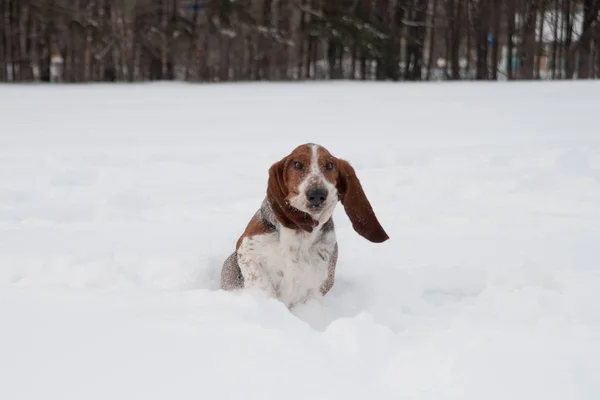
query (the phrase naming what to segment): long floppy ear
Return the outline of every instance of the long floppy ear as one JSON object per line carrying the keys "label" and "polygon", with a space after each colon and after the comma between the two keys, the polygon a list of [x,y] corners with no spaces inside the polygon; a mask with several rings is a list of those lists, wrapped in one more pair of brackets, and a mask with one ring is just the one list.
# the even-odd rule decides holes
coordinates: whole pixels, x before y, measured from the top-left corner
{"label": "long floppy ear", "polygon": [[389,237],[379,222],[375,214],[369,201],[364,192],[361,184],[352,166],[346,160],[338,159],[338,170],[339,174],[338,178],[337,187],[340,197],[341,202],[352,224],[354,230],[363,237],[372,242],[379,243],[386,241]]}
{"label": "long floppy ear", "polygon": [[318,222],[313,220],[311,216],[291,206],[286,199],[289,193],[285,179],[285,169],[287,165],[287,157],[275,163],[269,169],[269,175],[267,189],[267,199],[276,217],[282,225],[290,229],[302,229],[311,232]]}
{"label": "long floppy ear", "polygon": [[285,158],[273,164],[269,169],[268,173],[268,177],[267,194],[273,198],[279,205],[285,205],[285,200],[289,193],[286,186],[285,182],[284,173],[284,169],[286,165],[286,158]]}

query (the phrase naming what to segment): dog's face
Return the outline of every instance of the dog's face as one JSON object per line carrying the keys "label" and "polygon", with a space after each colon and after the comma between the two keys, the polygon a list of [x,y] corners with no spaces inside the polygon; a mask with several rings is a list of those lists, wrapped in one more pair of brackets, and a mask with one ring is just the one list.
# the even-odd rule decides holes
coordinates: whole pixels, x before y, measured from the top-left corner
{"label": "dog's face", "polygon": [[339,199],[336,185],[339,175],[336,159],[324,148],[315,144],[306,144],[300,146],[290,153],[283,171],[285,175],[284,179],[289,192],[286,198],[290,205],[299,210],[308,213],[317,221],[322,214],[331,214]]}
{"label": "dog's face", "polygon": [[269,185],[268,192],[277,203],[285,203],[299,211],[310,215],[315,222],[324,223],[332,214],[337,202],[341,200],[345,210],[352,223],[355,230],[362,236],[373,242],[381,242],[387,240],[388,236],[380,225],[365,194],[352,166],[346,161],[335,157],[326,149],[320,145],[309,143],[297,147],[290,154],[271,166],[269,173]]}

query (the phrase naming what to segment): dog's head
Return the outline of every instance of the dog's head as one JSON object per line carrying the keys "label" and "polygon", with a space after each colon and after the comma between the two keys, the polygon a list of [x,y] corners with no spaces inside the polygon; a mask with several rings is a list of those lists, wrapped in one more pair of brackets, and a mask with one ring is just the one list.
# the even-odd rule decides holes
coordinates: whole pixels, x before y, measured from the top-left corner
{"label": "dog's head", "polygon": [[370,203],[366,196],[353,168],[347,161],[335,157],[326,149],[319,145],[310,143],[298,146],[288,155],[270,167],[267,194],[277,216],[285,226],[294,225],[309,232],[320,223],[326,222],[332,214],[337,202],[341,201],[355,231],[368,240],[374,242],[384,242],[389,238],[377,219]]}

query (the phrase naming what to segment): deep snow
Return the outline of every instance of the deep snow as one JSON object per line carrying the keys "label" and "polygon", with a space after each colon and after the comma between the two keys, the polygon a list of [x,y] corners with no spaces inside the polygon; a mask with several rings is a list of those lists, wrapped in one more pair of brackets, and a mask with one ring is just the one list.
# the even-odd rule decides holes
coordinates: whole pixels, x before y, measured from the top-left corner
{"label": "deep snow", "polygon": [[[368,399],[599,399],[600,391],[600,83],[557,83],[459,83],[419,84],[333,83],[182,85],[0,86],[0,399]],[[354,233],[340,206],[334,214],[340,251],[336,285],[321,304],[308,304],[290,312],[278,302],[250,294],[217,291],[219,269],[265,194],[268,167],[299,143],[318,142],[355,167],[378,216],[391,239],[383,244],[371,244]]]}

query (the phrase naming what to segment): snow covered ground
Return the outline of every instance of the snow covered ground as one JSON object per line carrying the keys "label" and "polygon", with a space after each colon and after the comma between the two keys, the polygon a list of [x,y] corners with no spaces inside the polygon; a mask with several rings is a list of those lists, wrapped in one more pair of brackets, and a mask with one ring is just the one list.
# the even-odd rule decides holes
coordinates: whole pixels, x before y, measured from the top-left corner
{"label": "snow covered ground", "polygon": [[[600,83],[555,83],[503,83],[385,84],[365,83],[91,86],[2,86],[0,94],[0,399],[145,399],[373,399],[564,400],[600,398]],[[300,143],[318,142],[354,165],[379,218],[391,238],[385,244],[371,244],[354,233],[340,206],[335,215],[340,252],[336,285],[322,304],[307,304],[290,312],[278,302],[253,295],[218,291],[219,268],[265,195],[267,168]]]}

